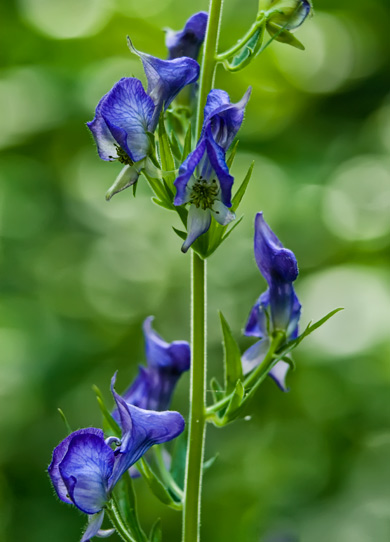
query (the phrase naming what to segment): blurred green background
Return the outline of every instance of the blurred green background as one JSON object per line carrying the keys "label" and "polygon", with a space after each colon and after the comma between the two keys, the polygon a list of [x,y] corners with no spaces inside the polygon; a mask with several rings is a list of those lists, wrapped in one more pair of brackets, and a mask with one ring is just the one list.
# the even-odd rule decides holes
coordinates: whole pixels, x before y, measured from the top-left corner
{"label": "blurred green background", "polygon": [[[251,160],[256,159],[254,175],[241,209],[245,216],[242,224],[209,261],[209,375],[221,374],[221,349],[217,310],[222,309],[238,338],[251,306],[265,286],[253,260],[253,215],[260,210],[284,244],[295,252],[301,268],[296,288],[304,308],[302,326],[340,305],[346,309],[303,344],[295,355],[298,370],[289,376],[290,393],[282,394],[270,380],[261,387],[251,420],[239,421],[222,431],[209,427],[206,458],[220,451],[217,462],[204,478],[203,542],[388,542],[390,538],[390,361],[390,291],[389,268],[390,198],[390,131],[389,0],[317,0],[315,16],[296,34],[306,46],[305,53],[276,43],[248,69],[235,75],[218,72],[217,83],[237,101],[250,83],[253,87],[233,174],[240,180]],[[55,499],[46,472],[53,448],[66,434],[56,408],[64,409],[73,428],[100,424],[100,416],[91,386],[96,383],[108,397],[109,378],[119,369],[118,390],[124,389],[144,361],[141,322],[154,313],[156,329],[168,340],[189,338],[189,257],[180,253],[180,241],[170,228],[178,218],[152,204],[147,184],[141,181],[135,201],[129,189],[107,203],[103,197],[121,166],[100,161],[84,123],[92,119],[97,101],[122,75],[143,77],[140,61],[127,50],[125,35],[130,34],[138,50],[165,57],[163,27],[181,28],[193,9],[180,0],[8,0],[0,6],[0,112],[0,225],[1,292],[0,305],[0,541],[77,542],[86,518]],[[256,0],[226,0],[220,46],[229,47],[249,26],[258,6]],[[140,517],[148,528],[161,515],[165,542],[180,540],[180,516],[162,507],[138,480]],[[180,384],[172,407],[188,412],[188,376]],[[195,9],[207,9],[207,0],[200,0]],[[240,338],[243,349],[251,343]]]}

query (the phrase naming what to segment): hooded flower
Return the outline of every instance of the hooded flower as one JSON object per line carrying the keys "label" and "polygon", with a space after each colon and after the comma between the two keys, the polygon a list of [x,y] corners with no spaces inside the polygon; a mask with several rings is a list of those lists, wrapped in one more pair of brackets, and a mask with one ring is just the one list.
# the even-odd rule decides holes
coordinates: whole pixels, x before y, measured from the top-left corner
{"label": "hooded flower", "polygon": [[[140,367],[139,374],[133,383],[129,388],[122,396],[125,402],[147,410],[155,410],[160,411],[169,408],[173,392],[181,374],[190,368],[191,353],[189,344],[185,341],[174,341],[170,343],[165,342],[152,328],[153,317],[148,317],[143,324],[146,350],[147,367]],[[118,411],[115,411],[113,415],[118,420],[119,416]]]}
{"label": "hooded flower", "polygon": [[[105,441],[102,430],[94,428],[81,429],[69,435],[54,449],[52,461],[48,469],[52,483],[59,498],[66,503],[73,504],[83,512],[90,516],[89,525],[81,540],[84,542],[97,535],[102,524],[105,504],[109,501],[112,490],[121,477],[151,446],[168,441],[178,436],[184,429],[184,420],[178,412],[161,412],[147,411],[128,404],[114,390],[115,374],[111,384],[111,389],[116,402],[121,422],[122,440],[110,436]],[[118,445],[114,451],[110,445],[114,442]]]}
{"label": "hooded flower", "polygon": [[162,108],[166,109],[183,87],[197,80],[199,73],[199,65],[195,60],[188,58],[182,58],[171,60],[163,60],[137,51],[131,46],[133,51],[141,57],[148,83],[147,92],[143,88],[141,81],[133,77],[122,78],[98,103],[93,121],[86,123],[95,140],[100,158],[107,161],[117,160],[127,166],[121,174],[122,178],[116,181],[120,183],[120,191],[137,181],[140,171],[145,165],[145,159],[152,151],[150,139],[150,134],[155,131]]}
{"label": "hooded flower", "polygon": [[201,135],[195,150],[190,153],[179,169],[179,174],[174,183],[177,191],[174,202],[176,206],[190,203],[187,226],[188,234],[181,251],[186,252],[195,240],[209,229],[212,215],[220,225],[226,225],[235,218],[234,213],[229,210],[232,205],[231,200],[231,192],[234,179],[230,174],[225,159],[225,153],[236,135],[243,121],[245,107],[249,99],[250,89],[249,88],[241,101],[236,104],[231,104],[228,94],[221,90],[213,90],[209,93],[204,112],[204,122]]}
{"label": "hooded flower", "polygon": [[189,57],[197,61],[200,49],[204,41],[208,18],[208,13],[203,11],[191,16],[186,23],[183,30],[176,32],[170,29],[166,29],[166,37],[165,42],[169,52],[169,59],[173,59],[181,57]]}
{"label": "hooded flower", "polygon": [[[265,221],[262,213],[257,213],[255,221],[255,230],[254,249],[256,262],[260,271],[268,283],[268,289],[259,297],[251,311],[245,329],[245,335],[259,337],[261,340],[254,344],[244,353],[242,358],[244,373],[248,373],[262,361],[269,348],[271,338],[274,332],[281,331],[285,333],[287,341],[298,336],[298,323],[301,310],[301,306],[295,292],[292,284],[298,276],[298,268],[296,259],[292,251],[284,247]],[[286,390],[284,381],[289,365],[283,361],[279,361],[269,374],[277,383],[281,389]]]}

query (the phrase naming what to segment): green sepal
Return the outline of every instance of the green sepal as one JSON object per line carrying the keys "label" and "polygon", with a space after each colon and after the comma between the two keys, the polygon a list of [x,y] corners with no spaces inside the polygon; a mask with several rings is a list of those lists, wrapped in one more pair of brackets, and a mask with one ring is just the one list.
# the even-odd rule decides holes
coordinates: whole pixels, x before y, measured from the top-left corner
{"label": "green sepal", "polygon": [[240,349],[232,334],[229,326],[221,311],[219,313],[223,335],[224,357],[225,383],[225,393],[228,394],[236,388],[237,381],[242,379],[243,377]]}
{"label": "green sepal", "polygon": [[147,542],[147,538],[140,525],[137,513],[137,506],[135,493],[132,480],[129,474],[127,472],[118,482],[115,486],[113,493],[114,501],[122,516],[125,520],[128,527],[132,535],[138,542]]}
{"label": "green sepal", "polygon": [[137,190],[138,184],[138,179],[132,186],[133,196],[135,199]]}
{"label": "green sepal", "polygon": [[300,50],[305,50],[305,46],[290,32],[286,29],[268,21],[266,24],[267,31],[273,39],[279,42],[287,44],[292,46]]}
{"label": "green sepal", "polygon": [[166,132],[163,114],[161,114],[159,121],[158,129],[159,143],[159,151],[162,169],[164,178],[169,186],[173,188],[173,183],[176,177],[175,172],[175,164],[173,154],[171,148],[170,142],[168,136]]}
{"label": "green sepal", "polygon": [[225,60],[223,64],[226,70],[233,72],[239,71],[248,65],[255,57],[260,50],[263,41],[265,24],[263,22],[249,39],[243,46],[237,55],[233,57],[231,61]]}
{"label": "green sepal", "polygon": [[185,137],[184,141],[182,157],[181,158],[181,162],[183,162],[187,157],[190,154],[192,146],[192,132],[191,123],[189,123]]}
{"label": "green sepal", "polygon": [[149,542],[162,542],[162,541],[161,521],[159,517],[153,525],[149,536]]}
{"label": "green sepal", "polygon": [[113,431],[115,436],[120,437],[122,433],[119,426],[112,416],[105,404],[104,399],[102,393],[98,387],[95,384],[92,388],[96,395],[97,401],[105,422],[109,430]]}
{"label": "green sepal", "polygon": [[163,503],[172,508],[176,510],[182,510],[182,504],[174,500],[173,498],[165,486],[152,469],[148,464],[144,458],[141,458],[136,465],[139,470],[144,478],[149,487],[155,496]]}
{"label": "green sepal", "polygon": [[214,403],[218,402],[219,400],[223,398],[224,394],[224,391],[221,385],[215,377],[213,377],[210,382],[211,390],[212,395]]}
{"label": "green sepal", "polygon": [[238,208],[246,191],[253,172],[254,165],[254,161],[253,160],[247,172],[245,177],[232,199],[232,211],[235,212]]}
{"label": "green sepal", "polygon": [[68,434],[71,434],[72,432],[72,430],[65,414],[61,408],[57,408],[58,413],[60,414],[61,418],[62,419],[64,423]]}
{"label": "green sepal", "polygon": [[229,153],[229,155],[227,159],[226,160],[226,164],[227,164],[229,171],[232,166],[235,158],[239,143],[239,140],[237,139],[234,144]]}

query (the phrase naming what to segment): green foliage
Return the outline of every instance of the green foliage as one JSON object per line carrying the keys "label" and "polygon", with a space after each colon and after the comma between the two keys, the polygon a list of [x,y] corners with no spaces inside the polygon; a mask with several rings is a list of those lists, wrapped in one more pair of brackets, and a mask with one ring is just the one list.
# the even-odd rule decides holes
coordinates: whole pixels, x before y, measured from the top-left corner
{"label": "green foliage", "polygon": [[182,510],[182,504],[174,500],[170,493],[164,484],[143,457],[137,462],[137,467],[141,473],[148,485],[154,495],[164,504],[175,510]]}

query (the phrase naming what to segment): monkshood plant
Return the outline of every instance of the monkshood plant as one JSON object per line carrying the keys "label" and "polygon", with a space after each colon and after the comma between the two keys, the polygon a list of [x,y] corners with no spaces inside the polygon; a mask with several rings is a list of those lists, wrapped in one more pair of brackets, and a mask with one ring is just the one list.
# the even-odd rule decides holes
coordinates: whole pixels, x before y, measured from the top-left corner
{"label": "monkshood plant", "polygon": [[[87,124],[96,143],[99,158],[108,161],[118,161],[125,166],[106,194],[107,199],[131,186],[135,197],[137,182],[147,182],[153,193],[153,203],[176,214],[182,225],[173,229],[180,239],[182,253],[191,252],[191,346],[185,341],[166,342],[153,329],[151,316],[143,324],[147,365],[141,367],[133,383],[121,395],[116,392],[116,374],[111,382],[113,405],[107,406],[100,390],[94,387],[103,417],[102,428],[89,427],[72,432],[63,413],[69,434],[54,450],[48,472],[58,498],[87,515],[88,523],[81,540],[85,542],[94,537],[108,537],[116,531],[125,542],[161,542],[162,534],[158,519],[147,535],[138,521],[135,491],[138,477],[143,476],[154,495],[169,507],[182,513],[182,542],[200,541],[202,473],[213,463],[204,461],[204,449],[207,423],[222,427],[247,413],[261,383],[269,376],[286,392],[288,371],[295,366],[290,353],[310,334],[340,309],[335,310],[299,333],[301,305],[294,290],[299,268],[294,253],[283,245],[259,211],[254,219],[254,254],[257,265],[268,287],[258,298],[250,311],[244,334],[255,339],[253,344],[242,354],[224,316],[220,313],[224,352],[224,383],[211,378],[212,404],[206,404],[206,261],[237,227],[236,213],[247,188],[253,167],[250,163],[246,176],[237,187],[230,171],[237,149],[237,138],[251,94],[251,87],[236,102],[224,89],[213,89],[216,66],[221,65],[228,71],[240,71],[253,61],[274,41],[304,49],[293,33],[312,13],[309,0],[260,0],[252,25],[237,43],[224,52],[217,51],[223,0],[210,0],[209,12],[194,13],[181,31],[166,30],[167,60],[137,51],[128,37],[128,47],[142,61],[148,89],[135,77],[124,77],[98,102],[94,119]],[[182,414],[169,410],[173,393],[181,375],[190,368],[190,410],[187,431]],[[111,522],[111,528],[102,528],[105,515]],[[180,436],[174,447],[165,445]]]}

